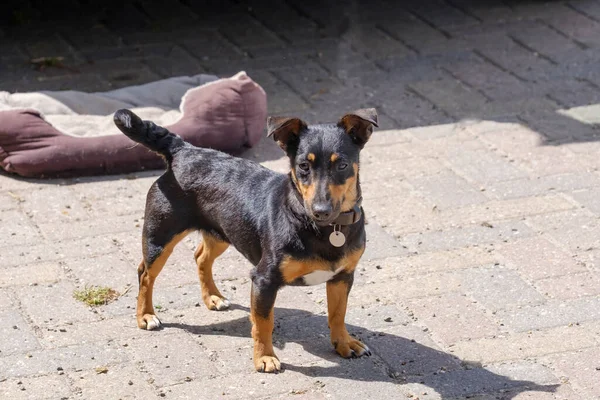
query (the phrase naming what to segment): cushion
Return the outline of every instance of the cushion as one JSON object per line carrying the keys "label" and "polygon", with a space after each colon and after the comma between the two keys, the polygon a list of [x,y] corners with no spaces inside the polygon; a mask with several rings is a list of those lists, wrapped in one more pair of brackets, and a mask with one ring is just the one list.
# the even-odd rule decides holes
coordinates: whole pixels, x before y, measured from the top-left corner
{"label": "cushion", "polygon": [[241,71],[231,78],[221,79],[208,75],[174,78],[102,93],[88,93],[72,91],[23,93],[10,94],[0,91],[0,165],[5,171],[27,177],[62,177],[124,173],[165,167],[159,156],[121,134],[112,121],[114,111],[121,108],[129,108],[145,119],[150,119],[174,132],[196,146],[216,149],[236,154],[256,144],[263,134],[267,112],[266,95],[263,89]]}

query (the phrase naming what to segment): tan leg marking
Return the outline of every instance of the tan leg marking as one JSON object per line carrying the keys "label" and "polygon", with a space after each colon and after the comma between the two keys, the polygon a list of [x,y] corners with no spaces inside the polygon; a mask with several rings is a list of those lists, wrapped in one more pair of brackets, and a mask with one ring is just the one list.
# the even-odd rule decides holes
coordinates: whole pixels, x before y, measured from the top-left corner
{"label": "tan leg marking", "polygon": [[138,327],[142,329],[152,330],[160,327],[160,321],[155,314],[152,300],[154,283],[172,252],[175,246],[184,238],[188,235],[189,231],[186,231],[174,236],[169,243],[165,245],[159,257],[151,265],[146,265],[145,261],[141,262],[138,268],[139,273],[141,271],[139,283],[139,291],[137,301],[137,309],[136,314]]}
{"label": "tan leg marking", "polygon": [[252,335],[254,343],[254,354],[253,358],[256,370],[260,372],[265,372],[272,373],[280,371],[281,367],[280,361],[274,352],[272,342],[272,334],[274,326],[274,310],[271,308],[266,318],[258,314],[256,308],[254,290],[252,290],[251,297],[251,313],[250,318],[252,325]]}
{"label": "tan leg marking", "polygon": [[[345,323],[345,318],[348,296],[350,288],[348,282],[342,281],[333,282],[329,281],[326,285],[328,309],[328,321],[331,341],[337,353],[346,358],[372,354],[367,346],[358,340],[351,337],[347,331]],[[348,255],[348,266],[345,271],[353,272],[364,250],[363,248]]]}
{"label": "tan leg marking", "polygon": [[358,340],[351,337],[347,331],[345,324],[345,317],[347,305],[348,289],[348,283],[341,281],[337,282],[327,282],[328,320],[330,331],[331,342],[338,354],[345,358],[360,356],[366,354],[370,355],[370,351],[367,346]]}
{"label": "tan leg marking", "polygon": [[198,268],[198,274],[200,282],[203,301],[209,310],[216,310],[221,311],[229,308],[230,303],[220,292],[216,286],[213,279],[212,268],[215,259],[221,255],[229,247],[228,243],[218,240],[213,236],[203,233],[203,239],[195,252],[195,257]]}

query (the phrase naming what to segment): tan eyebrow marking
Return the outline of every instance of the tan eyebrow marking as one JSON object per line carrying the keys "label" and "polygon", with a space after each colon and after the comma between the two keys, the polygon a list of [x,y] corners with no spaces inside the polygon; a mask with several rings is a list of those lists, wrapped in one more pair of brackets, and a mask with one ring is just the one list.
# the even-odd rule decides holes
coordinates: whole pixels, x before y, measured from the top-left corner
{"label": "tan eyebrow marking", "polygon": [[311,153],[310,152],[307,156],[307,159],[312,162],[314,162],[315,158],[315,154]]}
{"label": "tan eyebrow marking", "polygon": [[330,159],[332,163],[336,161],[339,157],[340,156],[336,153],[333,153],[330,158]]}

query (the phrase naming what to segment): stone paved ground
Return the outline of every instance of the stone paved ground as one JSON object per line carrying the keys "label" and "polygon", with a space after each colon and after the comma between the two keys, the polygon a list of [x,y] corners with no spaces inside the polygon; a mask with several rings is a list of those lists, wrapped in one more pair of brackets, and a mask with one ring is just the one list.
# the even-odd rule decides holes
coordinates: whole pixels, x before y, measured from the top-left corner
{"label": "stone paved ground", "polygon": [[[312,1],[262,2],[73,2],[61,8],[50,2],[18,2],[1,15],[0,89],[14,91],[57,89],[104,90],[176,75],[209,72],[228,74],[243,68],[268,90],[271,113],[298,114],[312,122],[336,119],[344,111],[363,106],[378,106],[384,130],[376,133],[364,152],[361,173],[368,219],[369,247],[359,267],[347,318],[352,333],[364,339],[374,351],[373,357],[350,361],[337,358],[328,344],[324,287],[284,288],[278,300],[275,340],[286,371],[274,377],[252,372],[248,314],[249,296],[248,263],[232,250],[217,262],[216,281],[235,306],[230,312],[212,313],[202,307],[191,254],[198,239],[190,236],[178,248],[158,281],[155,300],[166,329],[147,333],[135,327],[136,266],[140,256],[139,238],[145,192],[158,173],[53,181],[24,181],[0,174],[0,396],[7,398],[147,398],[442,399],[600,399],[600,172],[598,132],[600,88],[600,1],[551,2],[450,0],[335,2]],[[72,298],[73,289],[105,284],[125,294],[112,304],[91,310]],[[275,169],[285,171],[285,161],[269,141],[245,155]],[[37,71],[27,65],[31,58],[61,56],[68,67]]]}

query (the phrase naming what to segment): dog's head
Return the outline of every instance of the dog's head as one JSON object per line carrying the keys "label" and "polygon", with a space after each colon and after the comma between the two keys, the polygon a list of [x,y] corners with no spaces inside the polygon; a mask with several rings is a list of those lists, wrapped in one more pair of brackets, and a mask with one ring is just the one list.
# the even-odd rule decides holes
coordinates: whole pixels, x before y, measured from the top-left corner
{"label": "dog's head", "polygon": [[268,117],[268,132],[286,153],[290,159],[292,180],[303,199],[308,214],[317,224],[326,226],[338,217],[340,213],[352,210],[360,195],[358,178],[359,168],[359,153],[369,139],[374,127],[378,127],[376,110],[372,108],[358,110],[343,116],[336,124],[308,125],[298,118],[282,117]]}

